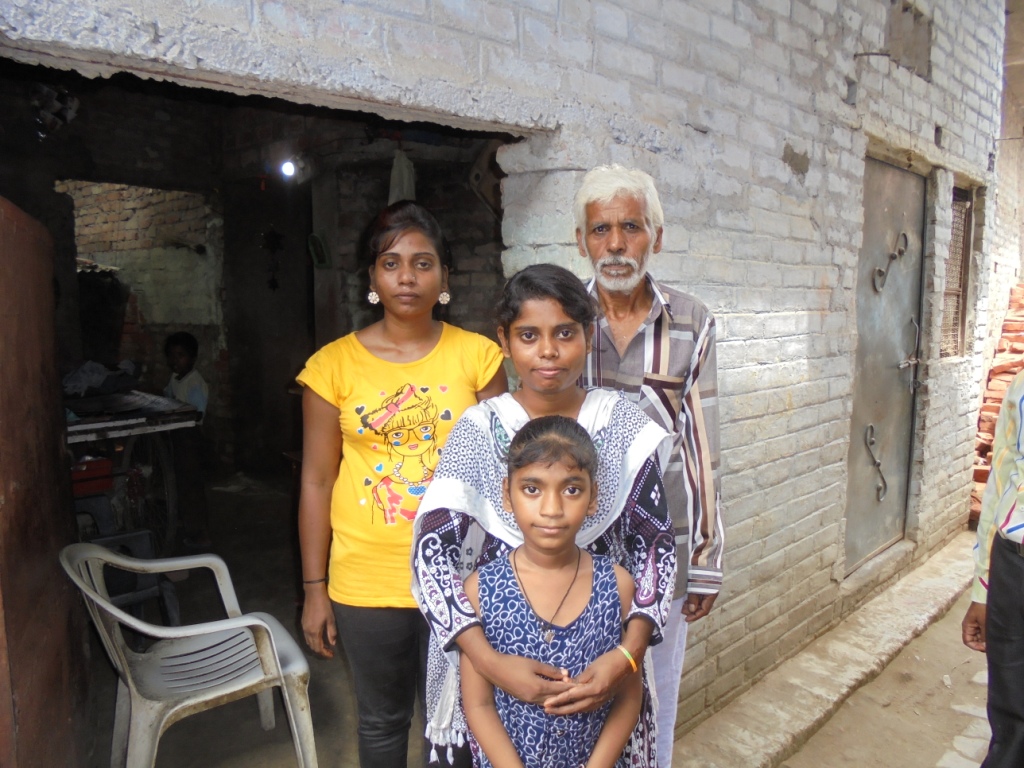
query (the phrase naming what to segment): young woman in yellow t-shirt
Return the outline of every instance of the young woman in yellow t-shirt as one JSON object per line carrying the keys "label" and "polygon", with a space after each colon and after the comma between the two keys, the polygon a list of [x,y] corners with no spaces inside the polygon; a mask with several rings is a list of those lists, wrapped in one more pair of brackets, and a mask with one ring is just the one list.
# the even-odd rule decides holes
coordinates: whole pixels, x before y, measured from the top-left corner
{"label": "young woman in yellow t-shirt", "polygon": [[370,237],[370,303],[383,306],[383,319],[329,344],[313,355],[297,379],[303,386],[303,450],[299,526],[305,599],[301,623],[306,642],[314,652],[330,658],[339,639],[352,669],[359,718],[359,751],[361,768],[404,766],[417,686],[423,698],[428,628],[411,593],[410,555],[415,515],[450,429],[468,406],[508,390],[500,350],[492,341],[433,319],[434,304],[448,304],[448,249],[436,220],[423,206],[407,201],[388,206],[375,220]]}

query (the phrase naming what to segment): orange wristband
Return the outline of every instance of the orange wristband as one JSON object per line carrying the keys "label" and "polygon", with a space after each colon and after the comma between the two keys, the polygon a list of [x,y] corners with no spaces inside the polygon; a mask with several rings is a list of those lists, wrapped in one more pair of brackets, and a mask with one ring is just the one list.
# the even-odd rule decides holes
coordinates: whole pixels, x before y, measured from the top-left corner
{"label": "orange wristband", "polygon": [[617,647],[626,657],[634,673],[638,672],[638,667],[636,662],[631,654],[624,646],[620,644]]}

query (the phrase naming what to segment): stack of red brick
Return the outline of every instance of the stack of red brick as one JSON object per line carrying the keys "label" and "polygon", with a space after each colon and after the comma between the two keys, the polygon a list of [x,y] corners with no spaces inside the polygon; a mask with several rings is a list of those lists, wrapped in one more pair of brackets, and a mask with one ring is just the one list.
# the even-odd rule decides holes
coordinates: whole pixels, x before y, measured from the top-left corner
{"label": "stack of red brick", "polygon": [[976,442],[976,458],[974,468],[974,487],[971,497],[970,521],[976,523],[980,514],[982,494],[989,475],[993,438],[997,416],[1007,388],[1016,374],[1024,368],[1024,282],[1012,288],[1008,311],[1003,324],[1001,337],[997,345],[981,407]]}

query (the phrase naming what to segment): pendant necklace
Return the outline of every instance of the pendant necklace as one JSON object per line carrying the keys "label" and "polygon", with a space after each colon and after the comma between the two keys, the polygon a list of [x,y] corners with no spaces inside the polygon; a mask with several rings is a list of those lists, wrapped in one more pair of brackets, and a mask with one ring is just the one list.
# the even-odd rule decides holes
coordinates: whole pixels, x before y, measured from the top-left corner
{"label": "pendant necklace", "polygon": [[581,550],[577,545],[577,562],[573,578],[570,584],[549,621],[542,619],[533,607],[518,573],[516,558],[518,548],[513,550],[511,559],[514,573],[519,586],[528,606],[540,625],[542,640],[548,644],[552,643],[554,638],[554,622],[577,579],[580,567],[581,557]]}
{"label": "pendant necklace", "polygon": [[404,477],[400,472],[403,462],[397,462],[394,467],[392,473],[395,478],[409,487],[409,492],[415,496],[422,496],[426,489],[425,481],[430,471],[426,465],[422,466],[422,476],[421,480],[417,482]]}

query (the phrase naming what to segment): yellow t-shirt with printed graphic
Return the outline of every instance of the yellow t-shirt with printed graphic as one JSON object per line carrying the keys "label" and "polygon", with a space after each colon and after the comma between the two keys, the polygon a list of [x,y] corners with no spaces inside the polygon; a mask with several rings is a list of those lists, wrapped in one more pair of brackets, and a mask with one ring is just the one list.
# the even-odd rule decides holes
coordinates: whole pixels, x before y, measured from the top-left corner
{"label": "yellow t-shirt with printed graphic", "polygon": [[465,409],[476,403],[476,394],[490,382],[503,362],[499,347],[484,337],[444,323],[439,343],[425,357],[410,363],[392,363],[372,355],[352,333],[329,344],[312,356],[296,380],[339,409],[343,456],[332,494],[331,515],[332,534],[328,590],[332,601],[360,607],[417,607],[411,593],[410,555],[414,516],[450,431]]}

